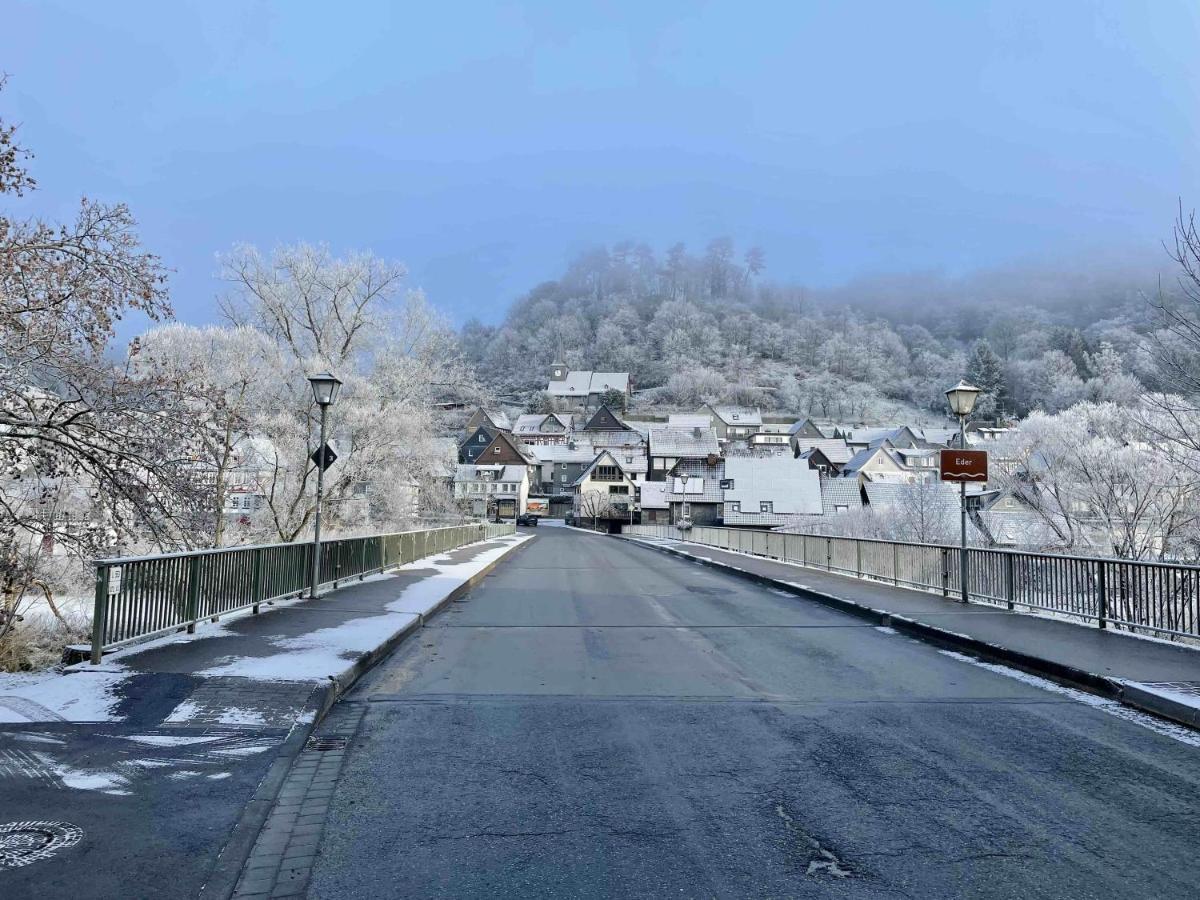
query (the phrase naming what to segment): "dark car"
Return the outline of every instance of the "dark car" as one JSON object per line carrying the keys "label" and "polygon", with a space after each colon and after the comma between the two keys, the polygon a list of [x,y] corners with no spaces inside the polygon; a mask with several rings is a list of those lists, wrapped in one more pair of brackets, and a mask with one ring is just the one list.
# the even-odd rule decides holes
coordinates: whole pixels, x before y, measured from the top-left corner
{"label": "dark car", "polygon": [[540,517],[528,513],[517,516],[516,524],[520,526],[529,526],[536,527],[538,524],[538,518]]}

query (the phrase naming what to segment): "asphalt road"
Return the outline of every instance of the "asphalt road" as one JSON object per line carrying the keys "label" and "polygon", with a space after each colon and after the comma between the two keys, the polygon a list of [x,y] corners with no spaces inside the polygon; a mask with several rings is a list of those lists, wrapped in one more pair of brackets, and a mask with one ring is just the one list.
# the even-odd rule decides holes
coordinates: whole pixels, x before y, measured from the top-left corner
{"label": "asphalt road", "polygon": [[345,702],[367,705],[334,797],[308,896],[317,898],[400,897],[1192,897],[1200,890],[1200,749],[1062,695],[986,669],[814,604],[623,541],[544,526],[532,541],[361,683]]}

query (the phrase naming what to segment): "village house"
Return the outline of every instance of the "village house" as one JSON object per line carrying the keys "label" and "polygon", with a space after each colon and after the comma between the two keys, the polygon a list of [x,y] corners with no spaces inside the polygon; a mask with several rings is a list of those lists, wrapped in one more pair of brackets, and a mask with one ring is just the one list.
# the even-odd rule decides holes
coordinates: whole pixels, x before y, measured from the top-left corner
{"label": "village house", "polygon": [[513,429],[513,435],[523,443],[531,445],[565,444],[570,438],[574,423],[574,415],[567,413],[551,413],[547,414],[525,414],[518,417]]}
{"label": "village house", "polygon": [[914,483],[917,479],[917,475],[905,465],[892,449],[883,445],[860,450],[843,466],[839,475],[843,478],[855,478],[863,482]]}
{"label": "village house", "polygon": [[773,423],[763,423],[758,431],[749,436],[749,446],[754,449],[769,450],[784,450],[788,448],[789,442],[789,426],[785,424]]}
{"label": "village house", "polygon": [[760,410],[746,407],[715,405],[706,405],[700,409],[700,414],[708,414],[712,416],[712,426],[719,442],[724,443],[728,441],[745,441],[762,428],[762,419]]}
{"label": "village house", "polygon": [[699,525],[717,525],[721,523],[723,512],[723,492],[721,484],[725,476],[725,460],[715,454],[702,458],[682,458],[672,467],[665,480],[667,487],[666,499],[669,507],[670,521],[676,524],[683,522]]}
{"label": "village house", "polygon": [[477,461],[481,464],[492,465],[520,465],[532,468],[538,466],[539,462],[533,451],[533,448],[518,441],[509,433],[504,431],[499,431],[476,457]]}
{"label": "village house", "polygon": [[523,465],[459,465],[456,469],[453,488],[455,500],[467,514],[481,518],[513,518],[526,512],[529,489],[529,469]]}
{"label": "village house", "polygon": [[503,411],[495,410],[488,410],[480,406],[471,416],[464,427],[464,431],[469,434],[473,432],[481,426],[485,426],[492,432],[512,430],[512,424],[508,416]]}
{"label": "village house", "polygon": [[535,446],[531,448],[539,463],[533,485],[534,492],[550,497],[573,493],[573,484],[597,456],[598,451],[589,442],[573,440],[565,444],[554,444]]}
{"label": "village house", "polygon": [[581,371],[571,371],[565,363],[555,361],[551,368],[551,374],[546,391],[550,397],[572,409],[586,411],[600,406],[606,394],[614,391],[623,397],[622,406],[626,405],[633,389],[629,373]]}
{"label": "village house", "polygon": [[575,498],[574,515],[585,523],[597,527],[611,523],[634,523],[636,519],[639,486],[610,451],[601,451],[587,467],[573,485]]}
{"label": "village house", "polygon": [[790,523],[797,516],[822,514],[821,481],[819,472],[797,464],[790,456],[757,457],[738,456],[725,458],[724,477],[721,483],[723,494],[723,520],[726,525],[773,527]]}
{"label": "village house", "polygon": [[677,463],[684,460],[714,460],[720,457],[720,446],[713,428],[694,427],[690,428],[665,425],[651,425],[649,429],[649,453],[650,461],[648,478],[652,480],[664,480]]}

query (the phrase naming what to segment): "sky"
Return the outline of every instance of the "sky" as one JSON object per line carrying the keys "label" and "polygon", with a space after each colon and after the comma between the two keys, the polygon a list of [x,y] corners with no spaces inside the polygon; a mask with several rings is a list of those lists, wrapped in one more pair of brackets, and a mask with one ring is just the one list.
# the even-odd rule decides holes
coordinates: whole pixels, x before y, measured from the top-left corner
{"label": "sky", "polygon": [[11,78],[0,98],[0,117],[19,123],[40,189],[5,206],[12,213],[66,218],[81,195],[130,204],[146,245],[170,265],[172,302],[185,322],[217,321],[217,255],[239,243],[327,242],[336,253],[365,248],[408,265],[410,277],[451,320],[497,322],[511,302],[592,245],[632,238],[662,249],[681,239],[696,251],[718,234],[765,249],[768,277],[820,287],[894,271],[958,274],[1030,260],[1083,264],[1088,260],[1161,254],[1179,202],[1200,206],[1200,5],[1190,1],[1110,2],[1091,0],[776,2],[439,3],[325,2],[72,2],[5,0],[0,66]]}

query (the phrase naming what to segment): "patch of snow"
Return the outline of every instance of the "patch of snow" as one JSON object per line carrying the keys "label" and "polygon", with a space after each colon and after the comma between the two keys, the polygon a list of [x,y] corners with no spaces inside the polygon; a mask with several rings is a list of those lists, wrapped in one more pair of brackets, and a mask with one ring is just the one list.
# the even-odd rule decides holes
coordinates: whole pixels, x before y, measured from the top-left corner
{"label": "patch of snow", "polygon": [[268,744],[264,745],[253,745],[218,749],[213,751],[214,755],[237,757],[253,755],[267,751],[272,749],[273,745]]}
{"label": "patch of snow", "polygon": [[145,735],[119,736],[123,739],[146,745],[164,747],[189,745],[203,743],[209,743],[223,739],[223,735],[213,735]]}
{"label": "patch of snow", "polygon": [[70,722],[106,722],[115,720],[114,710],[120,699],[114,691],[130,676],[125,670],[110,670],[102,672],[85,672],[65,674],[50,672],[28,675],[0,673],[0,723],[19,723],[65,721]]}
{"label": "patch of snow", "polygon": [[89,790],[126,796],[129,792],[125,788],[128,783],[125,777],[115,772],[97,771],[87,771],[71,767],[56,760],[48,754],[34,751],[33,755],[43,764],[46,770],[54,775],[67,787],[79,790]]}
{"label": "patch of snow", "polygon": [[199,776],[204,774],[196,770],[183,769],[172,773],[167,777],[173,780],[181,780]]}
{"label": "patch of snow", "polygon": [[231,772],[219,772],[205,776],[210,780],[221,780],[226,779],[231,777]]}
{"label": "patch of snow", "polygon": [[[272,639],[271,644],[278,652],[265,656],[232,656],[196,674],[208,677],[235,676],[267,681],[324,681],[347,670],[356,658],[377,648],[392,635],[410,627],[439,604],[451,592],[529,537],[524,536],[489,542],[496,544],[465,562],[454,563],[447,557],[426,558],[400,567],[399,571],[428,572],[424,577],[404,588],[399,597],[386,605],[387,613],[365,616],[295,637]],[[381,573],[377,578],[390,579],[394,575]]]}
{"label": "patch of snow", "polygon": [[885,634],[892,635],[896,635],[898,632],[894,629],[888,626],[875,626],[875,630]]}
{"label": "patch of snow", "polygon": [[1015,669],[981,660],[949,650],[937,650],[941,654],[960,661],[1050,692],[1062,695],[1118,718],[1125,720],[1161,735],[1194,747],[1200,747],[1200,734],[1188,728],[1170,723],[1133,709],[1115,701],[1061,685],[1055,682]]}

